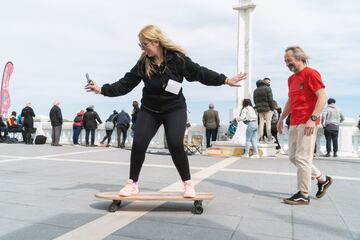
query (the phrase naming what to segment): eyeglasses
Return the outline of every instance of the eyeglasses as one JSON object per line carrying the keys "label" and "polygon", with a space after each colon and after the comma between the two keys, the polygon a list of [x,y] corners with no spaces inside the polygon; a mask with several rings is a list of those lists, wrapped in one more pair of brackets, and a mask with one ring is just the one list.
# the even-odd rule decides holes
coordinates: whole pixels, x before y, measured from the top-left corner
{"label": "eyeglasses", "polygon": [[146,48],[150,42],[141,42],[143,43],[138,43],[139,47],[142,49]]}

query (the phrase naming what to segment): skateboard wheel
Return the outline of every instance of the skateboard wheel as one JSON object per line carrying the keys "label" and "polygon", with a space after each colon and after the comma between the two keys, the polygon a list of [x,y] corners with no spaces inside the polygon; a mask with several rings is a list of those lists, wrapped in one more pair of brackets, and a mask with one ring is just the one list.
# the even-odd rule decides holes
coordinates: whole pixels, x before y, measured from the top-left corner
{"label": "skateboard wheel", "polygon": [[120,203],[118,201],[113,201],[108,208],[108,211],[111,212],[116,212],[118,209],[120,204],[121,204],[121,200]]}
{"label": "skateboard wheel", "polygon": [[203,213],[203,207],[201,206],[196,206],[194,209],[194,214],[199,214],[199,215]]}
{"label": "skateboard wheel", "polygon": [[195,200],[194,202],[194,206],[195,208],[199,206],[202,207],[202,201],[200,200]]}

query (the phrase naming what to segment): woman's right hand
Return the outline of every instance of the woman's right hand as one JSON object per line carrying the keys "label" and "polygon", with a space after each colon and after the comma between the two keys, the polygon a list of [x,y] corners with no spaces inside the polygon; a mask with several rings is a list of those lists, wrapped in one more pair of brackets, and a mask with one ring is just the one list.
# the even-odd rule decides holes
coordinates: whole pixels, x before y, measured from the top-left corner
{"label": "woman's right hand", "polygon": [[93,92],[97,94],[100,94],[101,92],[101,87],[97,85],[98,84],[94,81],[92,80],[85,86],[85,90],[88,92]]}

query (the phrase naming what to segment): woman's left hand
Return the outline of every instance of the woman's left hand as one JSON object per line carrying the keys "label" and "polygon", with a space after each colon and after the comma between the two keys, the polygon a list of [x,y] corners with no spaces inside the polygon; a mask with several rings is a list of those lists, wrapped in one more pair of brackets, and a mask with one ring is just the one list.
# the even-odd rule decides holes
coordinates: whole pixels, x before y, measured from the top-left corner
{"label": "woman's left hand", "polygon": [[247,78],[247,74],[245,73],[241,73],[239,74],[229,78],[225,79],[225,84],[226,84],[233,87],[240,87],[241,85],[240,86],[239,82],[246,79]]}

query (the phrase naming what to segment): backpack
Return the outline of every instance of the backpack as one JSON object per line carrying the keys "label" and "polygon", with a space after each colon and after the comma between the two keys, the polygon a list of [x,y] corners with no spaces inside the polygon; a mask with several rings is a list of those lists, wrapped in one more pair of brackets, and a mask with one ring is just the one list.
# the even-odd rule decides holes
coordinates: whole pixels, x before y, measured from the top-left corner
{"label": "backpack", "polygon": [[238,121],[237,123],[236,119],[235,119],[231,121],[229,126],[228,129],[228,135],[231,139],[233,137],[237,129]]}
{"label": "backpack", "polygon": [[82,121],[82,117],[77,115],[74,119],[74,122],[81,122]]}

